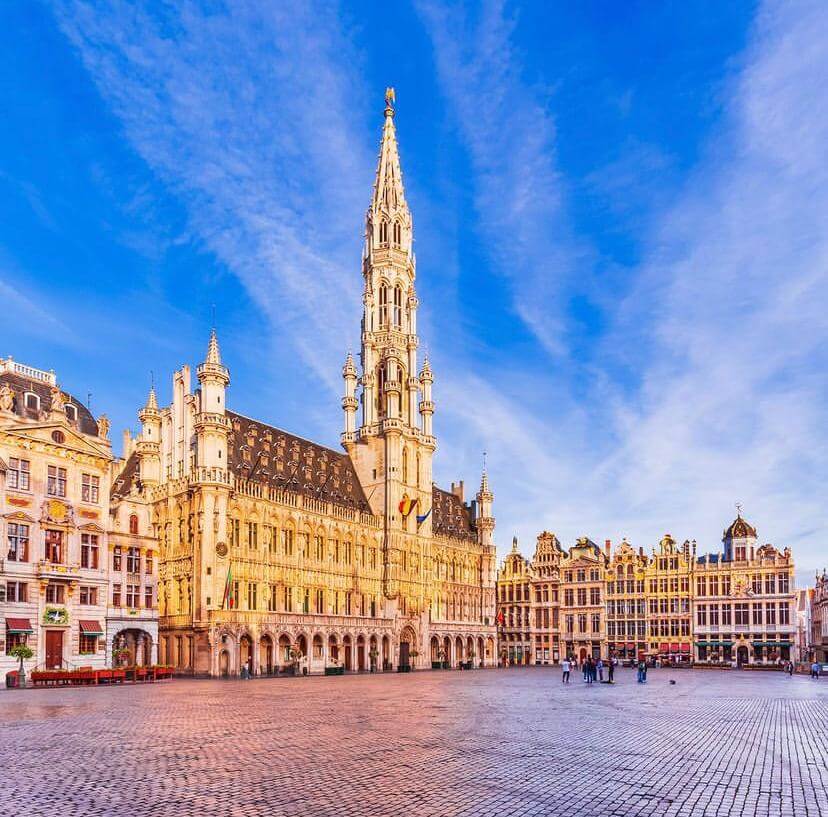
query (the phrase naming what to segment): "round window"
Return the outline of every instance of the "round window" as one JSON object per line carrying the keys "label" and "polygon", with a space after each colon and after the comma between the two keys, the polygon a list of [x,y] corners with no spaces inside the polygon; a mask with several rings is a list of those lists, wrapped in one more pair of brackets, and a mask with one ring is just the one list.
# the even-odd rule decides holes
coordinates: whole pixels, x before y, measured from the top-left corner
{"label": "round window", "polygon": [[59,430],[53,431],[51,436],[53,441],[57,443],[61,444],[65,442],[65,436],[63,432]]}

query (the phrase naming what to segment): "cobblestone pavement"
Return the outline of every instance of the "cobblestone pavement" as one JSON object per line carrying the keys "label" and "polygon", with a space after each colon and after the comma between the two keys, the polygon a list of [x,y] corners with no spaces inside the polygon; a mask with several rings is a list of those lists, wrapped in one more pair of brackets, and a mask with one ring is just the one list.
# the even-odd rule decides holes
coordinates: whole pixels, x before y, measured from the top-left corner
{"label": "cobblestone pavement", "polygon": [[402,675],[243,681],[175,681],[159,685],[0,692],[0,815],[42,817],[203,815],[256,817],[260,815],[590,815],[828,815],[828,682],[774,673],[653,670],[646,686],[636,685],[632,669],[619,672],[618,684],[586,687],[579,679],[563,688],[557,668],[529,668],[467,672],[424,672]]}

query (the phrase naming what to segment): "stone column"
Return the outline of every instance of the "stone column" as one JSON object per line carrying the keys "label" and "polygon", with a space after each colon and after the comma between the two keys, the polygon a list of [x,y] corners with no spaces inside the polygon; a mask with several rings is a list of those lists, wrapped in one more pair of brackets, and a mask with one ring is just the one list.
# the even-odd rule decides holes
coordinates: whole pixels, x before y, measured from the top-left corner
{"label": "stone column", "polygon": [[252,642],[251,646],[252,652],[252,676],[258,676],[260,668],[260,638],[258,630],[256,630],[251,632],[251,638]]}

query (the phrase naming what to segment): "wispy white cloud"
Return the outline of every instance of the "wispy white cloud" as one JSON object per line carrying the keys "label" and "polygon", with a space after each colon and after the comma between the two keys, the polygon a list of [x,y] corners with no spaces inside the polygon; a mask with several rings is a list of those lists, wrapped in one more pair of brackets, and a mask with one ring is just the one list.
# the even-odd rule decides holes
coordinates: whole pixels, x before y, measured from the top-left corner
{"label": "wispy white cloud", "polygon": [[682,195],[663,216],[635,289],[621,311],[619,324],[607,343],[618,344],[628,330],[636,331],[649,349],[641,387],[629,409],[615,413],[621,446],[605,465],[607,472],[622,475],[621,490],[642,502],[662,497],[666,507],[711,526],[723,500],[742,499],[768,537],[797,544],[809,563],[823,558],[828,522],[823,502],[828,442],[824,421],[828,293],[828,176],[823,149],[828,140],[828,91],[820,78],[828,69],[828,53],[819,34],[828,22],[825,6],[817,3],[789,4],[765,3],[758,15],[750,44],[730,89],[724,122]]}
{"label": "wispy white cloud", "polygon": [[[617,306],[596,358],[592,405],[571,403],[565,393],[555,406],[524,397],[503,397],[517,372],[489,372],[493,381],[475,425],[481,437],[495,425],[501,475],[499,517],[528,538],[545,522],[569,535],[592,530],[596,537],[626,535],[643,544],[654,542],[662,531],[699,539],[702,547],[712,548],[737,499],[743,502],[764,538],[796,547],[801,565],[810,569],[822,564],[828,523],[823,497],[828,471],[828,436],[824,421],[828,327],[828,177],[823,148],[828,142],[828,90],[821,79],[828,70],[828,55],[821,36],[828,22],[824,4],[763,4],[749,42],[725,94],[724,112],[702,160],[644,238],[644,262],[630,272],[631,294]],[[570,250],[561,263],[548,262],[542,269],[567,269],[577,259],[563,213],[565,203],[555,194],[554,129],[518,73],[520,58],[509,41],[510,24],[501,7],[491,7],[477,28],[435,5],[423,4],[443,82],[466,123],[466,138],[476,169],[482,225],[496,232],[526,201],[515,168],[538,168],[550,194],[539,201],[548,233],[545,241],[511,242],[515,270],[537,265],[537,248],[562,241]],[[516,127],[499,136],[493,128],[512,118],[501,115],[505,99],[517,114]],[[536,392],[548,394],[556,375],[536,373]],[[633,374],[622,381],[613,374],[620,364]],[[501,202],[486,191],[513,191]],[[474,116],[461,106],[475,104]]]}
{"label": "wispy white cloud", "polygon": [[191,236],[241,281],[272,324],[272,333],[332,388],[339,391],[338,364],[358,318],[360,289],[357,263],[371,161],[364,139],[356,139],[354,123],[363,92],[352,83],[358,61],[334,4],[277,4],[239,3],[211,10],[198,3],[186,2],[149,11],[124,3],[102,5],[78,0],[60,6],[59,21],[138,154],[187,207]]}
{"label": "wispy white cloud", "polygon": [[457,115],[457,123],[468,147],[473,170],[474,197],[483,235],[494,262],[494,269],[513,283],[515,310],[548,351],[558,356],[565,353],[565,303],[560,296],[576,273],[585,274],[590,262],[588,245],[579,242],[569,226],[564,200],[565,181],[557,169],[555,154],[555,124],[548,105],[549,88],[528,84],[520,71],[521,59],[512,39],[514,21],[505,13],[505,2],[486,3],[478,16],[470,6],[422,0],[416,3],[434,44],[436,66],[445,93]]}
{"label": "wispy white cloud", "polygon": [[[545,372],[516,361],[505,371],[479,357],[479,339],[468,339],[461,353],[437,348],[438,474],[477,473],[481,448],[489,448],[501,542],[515,530],[526,540],[547,526],[567,539],[582,533],[652,543],[665,529],[711,547],[739,498],[765,537],[796,546],[802,563],[817,567],[828,526],[822,496],[828,458],[822,408],[826,397],[826,167],[826,51],[818,36],[828,20],[821,4],[764,5],[724,98],[723,115],[705,155],[673,200],[665,197],[643,241],[644,262],[629,271],[630,295],[606,314],[610,324],[575,388],[558,374],[568,351],[566,298],[590,276],[594,251],[574,233],[567,216],[567,180],[557,165],[552,94],[524,75],[513,22],[502,3],[488,4],[480,14],[423,0],[417,4],[433,42],[438,74],[469,154],[480,234],[490,248],[492,267],[513,284],[514,309],[556,363]],[[139,154],[188,207],[191,236],[239,278],[270,321],[264,341],[298,356],[336,393],[341,354],[355,339],[360,291],[357,264],[375,136],[362,130],[359,58],[336,6],[236,4],[210,14],[187,2],[160,16],[117,3],[104,6],[75,0],[60,7],[59,20]],[[424,303],[424,326],[435,330],[457,316]],[[623,198],[628,162],[608,167]],[[647,152],[654,178],[670,165],[658,153]]]}

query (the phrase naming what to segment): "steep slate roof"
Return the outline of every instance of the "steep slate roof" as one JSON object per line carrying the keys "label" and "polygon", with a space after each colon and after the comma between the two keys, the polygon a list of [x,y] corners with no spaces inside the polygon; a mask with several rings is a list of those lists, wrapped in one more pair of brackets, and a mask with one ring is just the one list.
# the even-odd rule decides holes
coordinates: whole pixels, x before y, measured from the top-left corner
{"label": "steep slate roof", "polygon": [[[14,401],[13,410],[20,417],[31,420],[39,420],[43,414],[50,412],[52,408],[51,391],[51,386],[47,383],[9,372],[1,372],[0,377],[0,383],[7,383],[14,392]],[[92,436],[98,436],[98,425],[91,413],[85,405],[67,392],[62,391],[68,402],[76,407],[78,422],[77,428],[81,433]],[[25,407],[24,392],[32,392],[40,398],[40,412]]]}
{"label": "steep slate roof", "polygon": [[122,470],[113,481],[110,494],[111,499],[121,498],[130,494],[133,484],[139,484],[139,461],[137,452],[133,452],[127,460]]}
{"label": "steep slate roof", "polygon": [[432,491],[432,530],[435,535],[441,535],[457,537],[476,541],[476,533],[473,525],[468,507],[454,494],[433,486]]}
{"label": "steep slate roof", "polygon": [[[228,461],[231,470],[237,477],[353,508],[367,513],[371,510],[350,458],[344,454],[228,410],[226,414],[233,426],[228,441]],[[432,490],[432,529],[434,534],[455,537],[475,541],[477,537],[468,507],[454,494],[434,486]],[[125,497],[139,480],[139,463],[137,453],[133,452],[114,481],[111,493],[112,498]]]}
{"label": "steep slate roof", "polygon": [[755,528],[739,515],[727,529],[723,532],[723,539],[746,538],[748,537],[757,538],[757,533]]}
{"label": "steep slate roof", "polygon": [[228,460],[231,471],[238,477],[282,489],[294,491],[310,497],[347,506],[370,514],[370,508],[351,461],[347,455],[306,440],[269,425],[248,418],[231,411],[226,411],[233,428],[229,440]]}

